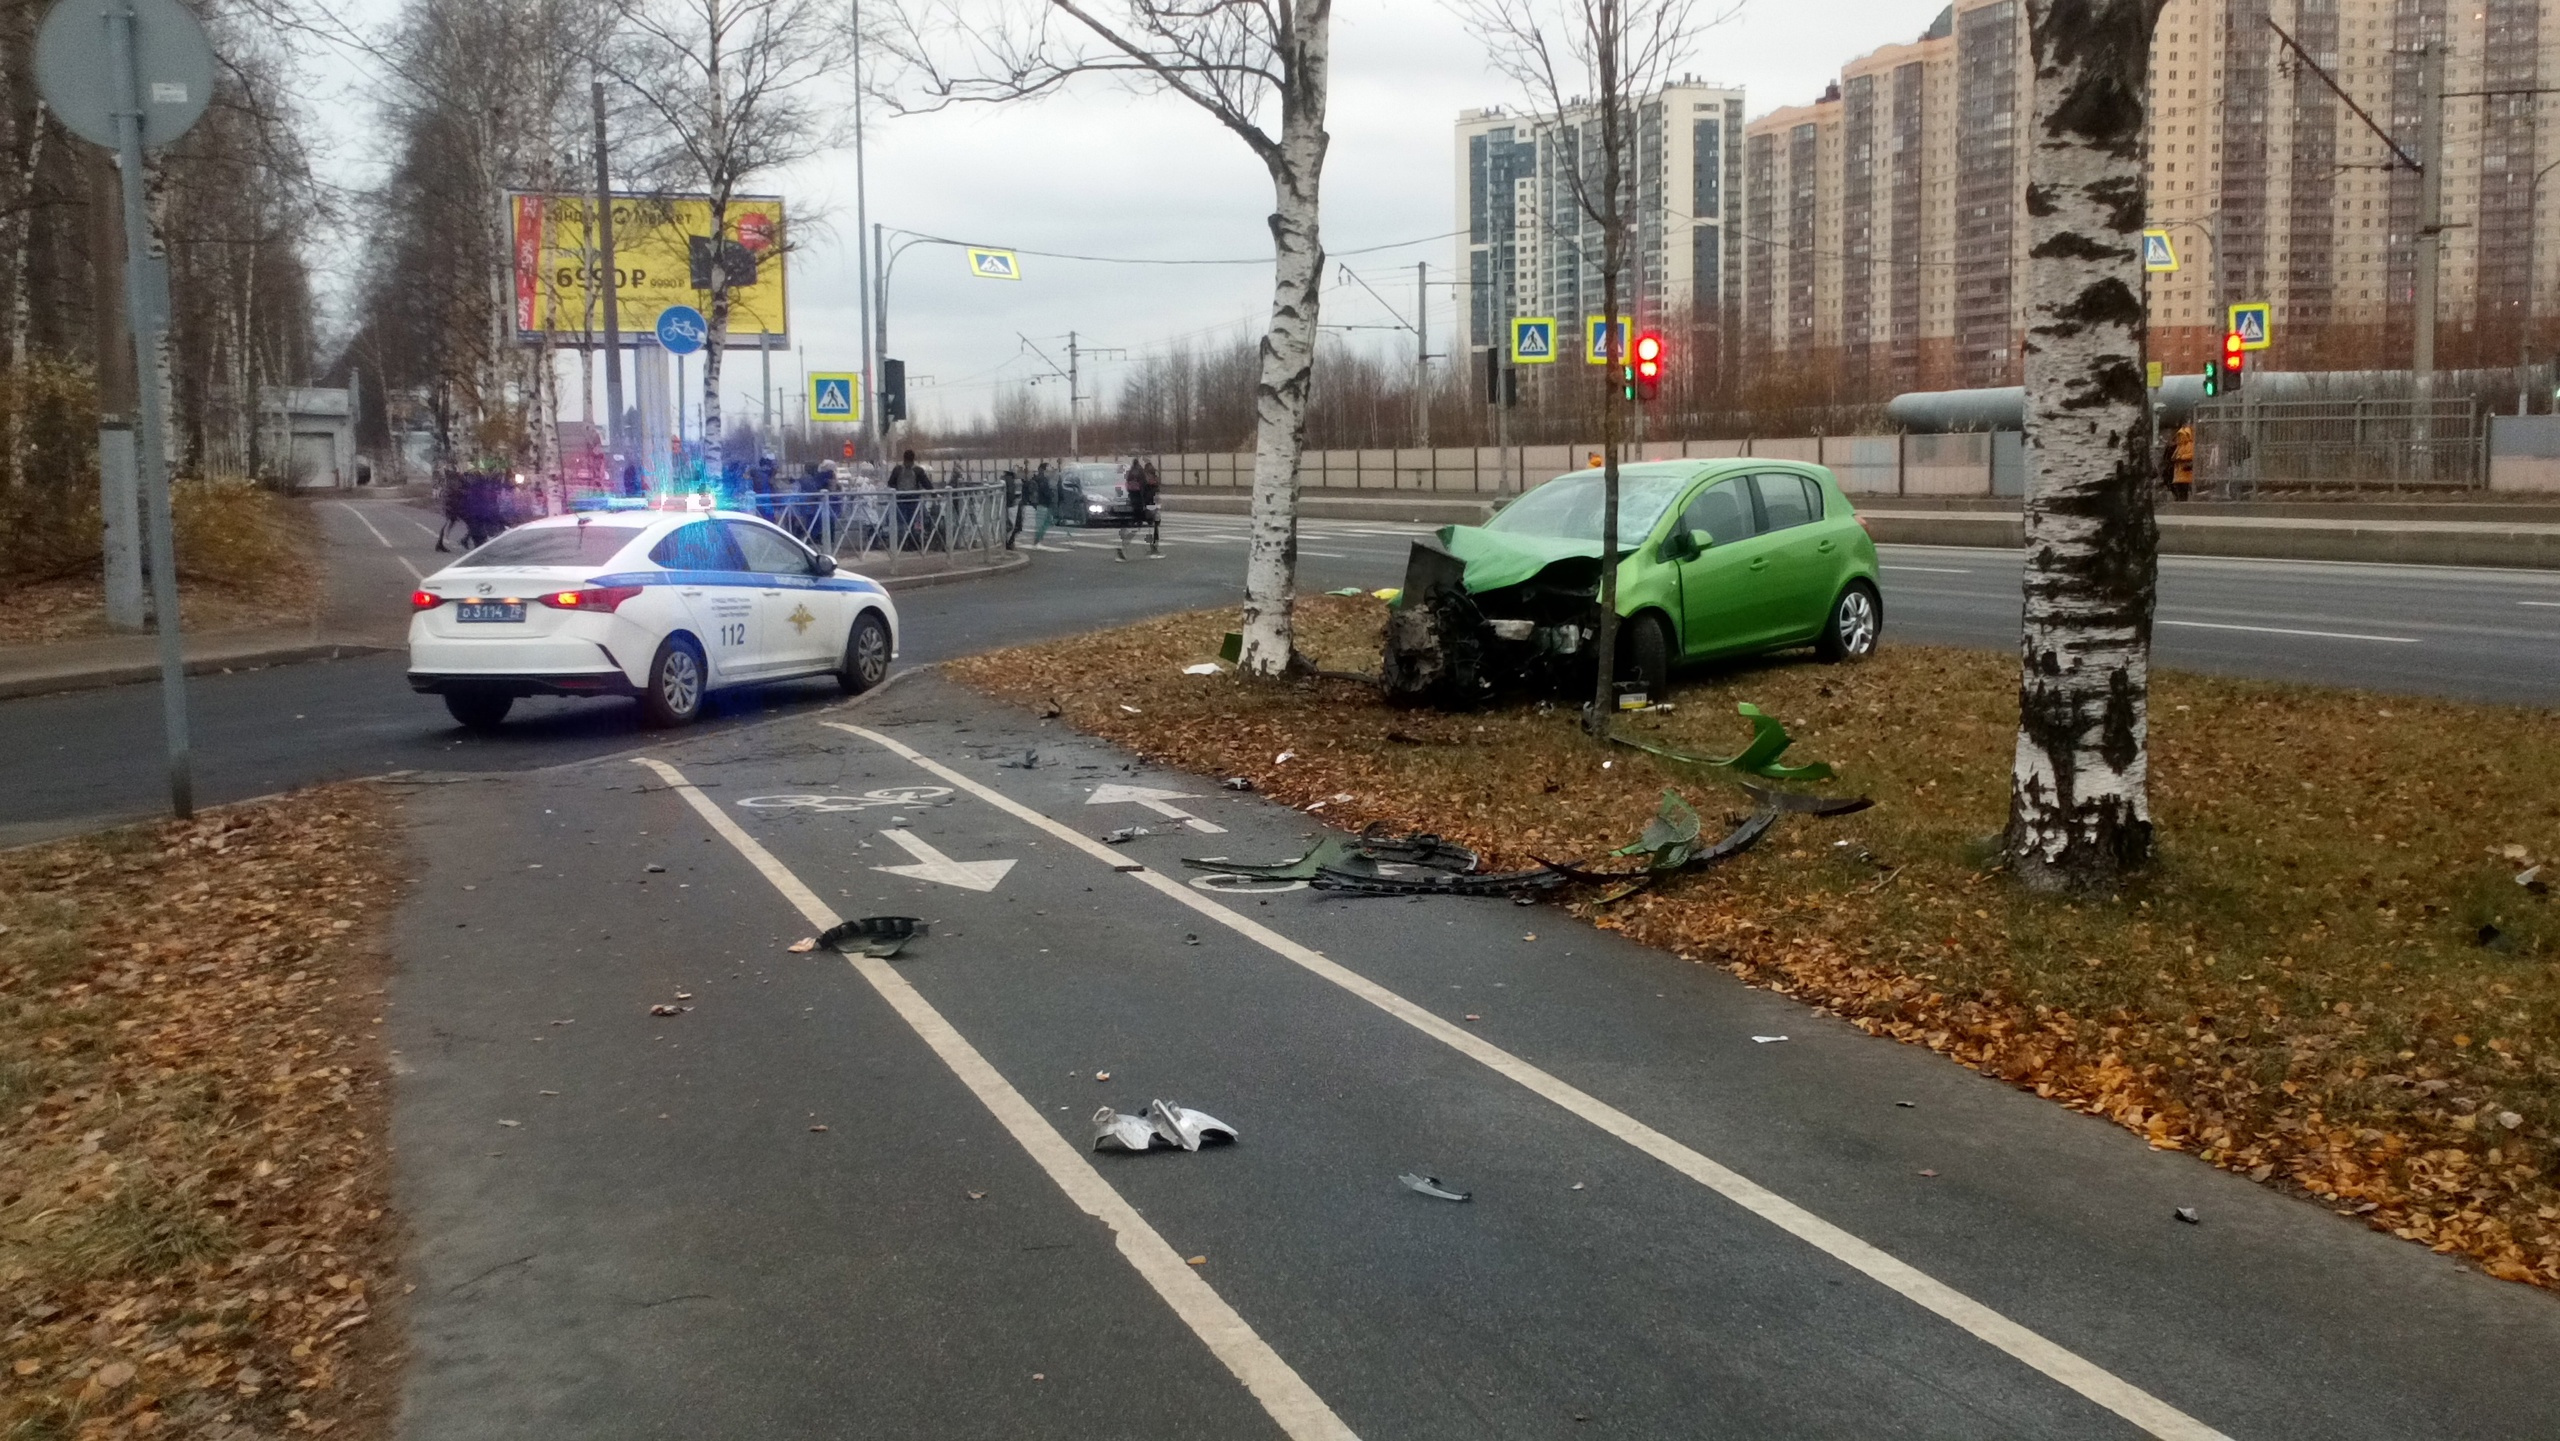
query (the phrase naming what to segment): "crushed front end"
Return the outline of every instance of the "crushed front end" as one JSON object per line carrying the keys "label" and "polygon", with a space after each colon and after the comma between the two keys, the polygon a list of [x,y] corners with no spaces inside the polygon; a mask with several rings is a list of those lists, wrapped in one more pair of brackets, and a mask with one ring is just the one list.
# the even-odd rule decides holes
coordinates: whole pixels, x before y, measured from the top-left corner
{"label": "crushed front end", "polygon": [[1466,586],[1467,563],[1449,549],[1444,534],[1413,543],[1403,590],[1390,609],[1383,652],[1382,683],[1389,700],[1401,704],[1460,709],[1513,692],[1573,693],[1592,684],[1591,657],[1600,624],[1599,588],[1600,560],[1595,556],[1560,556],[1524,579],[1476,592]]}

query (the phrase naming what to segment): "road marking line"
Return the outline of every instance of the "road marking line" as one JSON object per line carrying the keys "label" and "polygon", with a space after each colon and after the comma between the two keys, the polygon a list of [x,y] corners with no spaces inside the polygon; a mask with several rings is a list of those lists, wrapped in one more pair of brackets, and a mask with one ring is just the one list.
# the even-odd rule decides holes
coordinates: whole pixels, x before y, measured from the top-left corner
{"label": "road marking line", "polygon": [[1902,571],[1952,575],[1964,575],[1973,573],[1969,569],[1937,567],[1887,563],[1880,563],[1879,569],[1890,571]]}
{"label": "road marking line", "polygon": [[401,562],[409,571],[415,580],[423,581],[424,577],[423,573],[414,562],[410,561],[406,556],[398,556]]}
{"label": "road marking line", "polygon": [[[1208,1283],[984,1057],[886,961],[866,956],[848,956],[853,967],[954,1073],[1078,1208],[1107,1225],[1122,1256],[1258,1400],[1287,1436],[1313,1441],[1356,1441],[1356,1435]],[[828,929],[842,920],[831,908],[670,764],[649,757],[634,761],[652,770],[794,906],[812,926]]]}
{"label": "road marking line", "polygon": [[2560,608],[2560,601],[2518,601],[2519,606],[2547,608]]}
{"label": "road marking line", "polygon": [[1348,558],[1346,554],[1302,549],[1296,553],[1304,557],[1331,558]]}
{"label": "road marking line", "polygon": [[[1581,1090],[1313,950],[1162,874],[1143,869],[1124,873],[1460,1052],[1712,1190],[1741,1207],[2164,1441],[2230,1441],[2222,1433],[1882,1250]],[[866,739],[1117,870],[1125,861],[1121,853],[883,734],[840,721],[821,723]]]}
{"label": "road marking line", "polygon": [[356,517],[383,547],[392,549],[392,542],[354,505],[345,501],[334,502]]}
{"label": "road marking line", "polygon": [[2414,644],[2421,643],[2418,638],[2350,633],[2342,633],[2290,628],[2166,619],[2156,619],[2155,624],[2165,626],[2326,638],[2373,642]]}

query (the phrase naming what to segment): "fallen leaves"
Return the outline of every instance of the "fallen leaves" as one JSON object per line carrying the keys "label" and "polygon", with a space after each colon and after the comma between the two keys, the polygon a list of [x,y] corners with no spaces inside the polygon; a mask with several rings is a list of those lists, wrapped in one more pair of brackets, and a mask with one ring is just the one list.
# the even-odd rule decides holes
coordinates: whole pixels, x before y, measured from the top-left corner
{"label": "fallen leaves", "polygon": [[0,1435],[93,1436],[313,1433],[387,1436],[400,1350],[396,1327],[372,1327],[375,1296],[397,1273],[388,1205],[378,923],[394,900],[387,803],[359,785],[0,855],[0,1075],[24,1082],[0,1132],[0,1288],[13,1302],[5,1329],[11,1385],[0,1387]]}

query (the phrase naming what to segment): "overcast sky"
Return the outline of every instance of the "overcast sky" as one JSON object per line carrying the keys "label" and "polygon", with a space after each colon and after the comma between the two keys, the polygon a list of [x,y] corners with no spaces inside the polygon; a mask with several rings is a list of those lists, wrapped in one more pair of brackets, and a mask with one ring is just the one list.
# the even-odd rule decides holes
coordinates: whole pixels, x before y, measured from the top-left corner
{"label": "overcast sky", "polygon": [[[1036,103],[873,119],[868,134],[870,218],[893,228],[1048,251],[1164,260],[1268,257],[1270,190],[1264,170],[1242,143],[1180,98],[1132,95],[1100,79]],[[1454,119],[1462,108],[1522,102],[1452,12],[1434,0],[1343,0],[1334,8],[1331,142],[1323,185],[1323,238],[1332,257],[1321,315],[1326,324],[1393,325],[1388,309],[1339,273],[1348,264],[1410,319],[1418,260],[1446,279],[1457,254]],[[1063,366],[1066,334],[1137,357],[1177,340],[1259,332],[1269,307],[1269,263],[1199,266],[1101,264],[1024,255],[1020,283],[971,279],[957,250],[919,245],[898,260],[889,292],[890,352],[907,360],[917,418],[964,417],[1048,368],[1018,338],[1026,334]],[[1945,0],[1746,0],[1738,17],[1700,35],[1684,70],[1747,89],[1749,115],[1812,99],[1853,55],[1920,34]],[[793,337],[811,369],[855,369],[859,361],[853,161],[848,149],[754,186],[784,195],[805,244],[790,274]],[[378,174],[382,156],[358,140],[339,140],[328,153],[332,170],[352,185]],[[757,406],[757,356],[734,352],[730,406]],[[1434,286],[1429,304],[1434,354],[1448,349],[1451,290]],[[1128,367],[1099,360],[1086,369],[1085,393],[1107,393]],[[1411,339],[1363,329],[1353,337],[1410,355]],[[797,383],[798,357],[775,356],[776,389]],[[387,23],[394,0],[362,0],[354,12]],[[331,62],[360,89],[362,60]],[[1063,385],[1049,382],[1039,392],[1063,400]]]}

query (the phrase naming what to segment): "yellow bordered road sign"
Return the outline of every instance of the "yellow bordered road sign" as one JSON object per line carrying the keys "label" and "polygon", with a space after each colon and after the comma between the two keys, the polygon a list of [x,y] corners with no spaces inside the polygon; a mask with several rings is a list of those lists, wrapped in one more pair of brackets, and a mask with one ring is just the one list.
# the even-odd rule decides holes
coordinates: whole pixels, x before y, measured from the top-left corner
{"label": "yellow bordered road sign", "polygon": [[1553,363],[1556,359],[1555,331],[1556,323],[1554,318],[1515,318],[1511,323],[1510,357],[1513,364],[1538,364]]}
{"label": "yellow bordered road sign", "polygon": [[[1608,347],[1610,339],[1606,317],[1593,315],[1586,317],[1586,361],[1590,364],[1608,364]],[[1627,357],[1631,326],[1627,317],[1621,316],[1616,323],[1618,352],[1622,363]]]}
{"label": "yellow bordered road sign", "polygon": [[2264,350],[2271,345],[2272,331],[2271,304],[2264,302],[2231,304],[2229,311],[2229,330],[2240,335],[2242,350]]}
{"label": "yellow bordered road sign", "polygon": [[2151,273],[2174,273],[2181,267],[2168,231],[2153,227],[2142,232],[2142,252],[2145,271]]}
{"label": "yellow bordered road sign", "polygon": [[813,421],[836,422],[855,422],[860,420],[861,376],[851,372],[812,372],[807,376],[809,417]]}
{"label": "yellow bordered road sign", "polygon": [[1017,256],[1010,250],[981,249],[972,247],[967,252],[971,273],[978,278],[1006,280],[1017,280],[1021,278]]}

